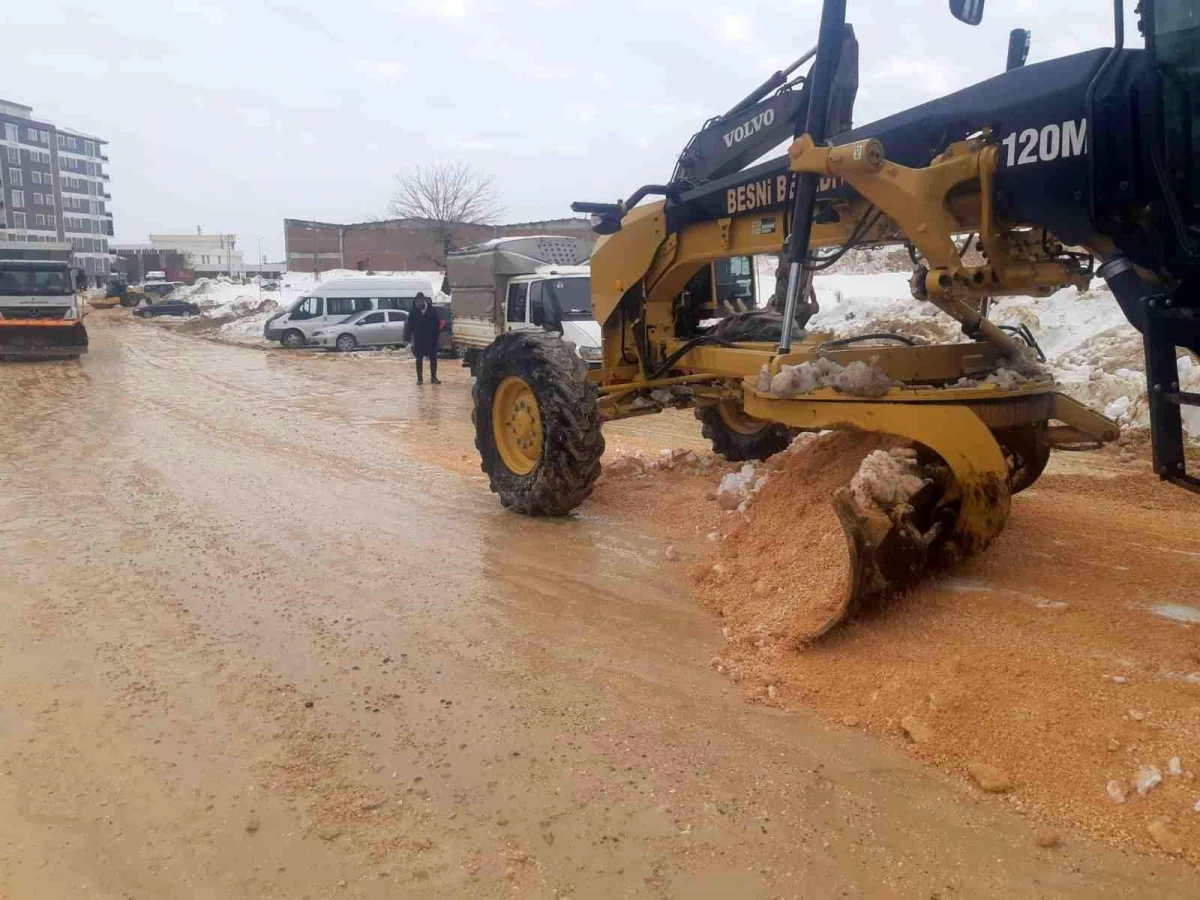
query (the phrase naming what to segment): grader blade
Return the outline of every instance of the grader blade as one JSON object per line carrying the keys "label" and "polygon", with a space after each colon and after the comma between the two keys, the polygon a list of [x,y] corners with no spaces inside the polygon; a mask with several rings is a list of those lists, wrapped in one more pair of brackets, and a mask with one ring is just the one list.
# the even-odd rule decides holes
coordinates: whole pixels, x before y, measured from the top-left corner
{"label": "grader blade", "polygon": [[912,446],[874,451],[865,457],[851,481],[832,491],[829,500],[845,535],[849,569],[839,595],[813,598],[797,637],[804,642],[814,640],[866,607],[884,601],[911,586],[931,569],[953,565],[983,550],[1002,531],[1008,516],[1011,495],[1009,463],[995,435],[971,409],[964,405],[890,401],[850,402],[774,398],[756,391],[746,391],[746,409],[750,414],[807,429],[825,428],[875,431],[907,440]]}

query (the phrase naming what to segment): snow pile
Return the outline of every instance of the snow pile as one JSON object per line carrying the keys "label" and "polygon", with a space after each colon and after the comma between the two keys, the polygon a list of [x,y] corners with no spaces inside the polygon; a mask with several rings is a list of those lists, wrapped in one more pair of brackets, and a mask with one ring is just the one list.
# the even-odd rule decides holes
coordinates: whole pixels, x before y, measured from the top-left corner
{"label": "snow pile", "polygon": [[272,302],[272,305],[263,311],[237,318],[220,326],[217,333],[223,337],[243,337],[262,336],[263,330],[267,321],[279,313],[278,305]]}
{"label": "snow pile", "polygon": [[720,508],[730,511],[744,512],[752,499],[768,482],[768,474],[758,475],[755,465],[746,464],[740,470],[726,474],[723,478],[717,490],[717,501]]}
{"label": "snow pile", "polygon": [[[199,306],[205,315],[228,315],[231,308],[236,304],[257,305],[260,301],[258,287],[253,285],[241,285],[231,282],[227,279],[216,279],[200,278],[192,285],[179,288],[172,293],[172,299],[186,300]],[[270,292],[263,292],[263,300],[273,296]]]}
{"label": "snow pile", "polygon": [[925,481],[918,472],[915,450],[905,447],[898,447],[887,450],[875,450],[865,457],[849,486],[851,496],[858,507],[864,510],[876,505],[887,510],[908,501],[924,486]]}
{"label": "snow pile", "polygon": [[[1124,428],[1145,429],[1150,425],[1141,336],[1131,325],[1123,324],[1085,340],[1071,351],[1052,361],[1052,371],[1061,390],[1094,409],[1101,409]],[[1200,392],[1200,365],[1191,354],[1185,353],[1177,359],[1180,391]],[[1185,429],[1193,436],[1200,436],[1200,408],[1182,407]]]}
{"label": "snow pile", "polygon": [[831,387],[840,392],[858,396],[877,397],[886,395],[893,383],[884,371],[857,360],[843,366],[824,357],[795,366],[783,366],[778,374],[772,377],[767,366],[763,366],[758,376],[757,389],[762,392],[783,397],[789,397],[807,394],[823,387]]}
{"label": "snow pile", "polygon": [[273,315],[279,311],[279,304],[268,297],[260,301],[257,297],[239,295],[235,300],[207,310],[204,314],[216,318],[228,317],[241,318],[254,314],[269,312]]}

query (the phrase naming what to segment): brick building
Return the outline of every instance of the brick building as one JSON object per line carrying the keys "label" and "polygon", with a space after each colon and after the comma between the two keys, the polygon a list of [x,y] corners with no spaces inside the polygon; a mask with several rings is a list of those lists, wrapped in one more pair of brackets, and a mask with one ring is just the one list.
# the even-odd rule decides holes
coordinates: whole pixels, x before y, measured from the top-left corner
{"label": "brick building", "polygon": [[[402,219],[346,224],[337,224],[285,218],[284,223],[286,257],[288,269],[295,272],[319,272],[334,269],[350,269],[386,271],[421,271],[445,268],[444,248],[437,226],[427,220]],[[566,218],[551,220],[501,225],[461,225],[455,227],[457,246],[465,246],[498,237],[555,234],[593,238],[589,218]]]}

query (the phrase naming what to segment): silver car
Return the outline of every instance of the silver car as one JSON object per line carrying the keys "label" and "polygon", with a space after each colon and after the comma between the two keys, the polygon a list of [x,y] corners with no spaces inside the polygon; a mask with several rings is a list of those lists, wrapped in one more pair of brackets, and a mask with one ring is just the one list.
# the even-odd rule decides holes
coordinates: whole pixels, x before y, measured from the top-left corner
{"label": "silver car", "polygon": [[407,312],[400,310],[374,310],[354,314],[329,327],[313,332],[311,341],[314,345],[346,352],[365,347],[394,346],[403,346]]}

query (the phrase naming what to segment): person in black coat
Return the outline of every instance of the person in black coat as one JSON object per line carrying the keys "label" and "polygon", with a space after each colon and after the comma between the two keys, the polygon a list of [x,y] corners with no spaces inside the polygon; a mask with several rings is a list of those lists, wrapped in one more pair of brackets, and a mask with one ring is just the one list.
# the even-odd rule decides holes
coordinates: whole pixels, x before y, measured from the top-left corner
{"label": "person in black coat", "polygon": [[428,358],[430,366],[431,382],[436,385],[441,383],[437,377],[437,346],[439,334],[439,320],[429,299],[421,292],[415,296],[413,307],[408,316],[405,327],[404,338],[410,345],[416,361],[417,384],[423,384],[423,359]]}

